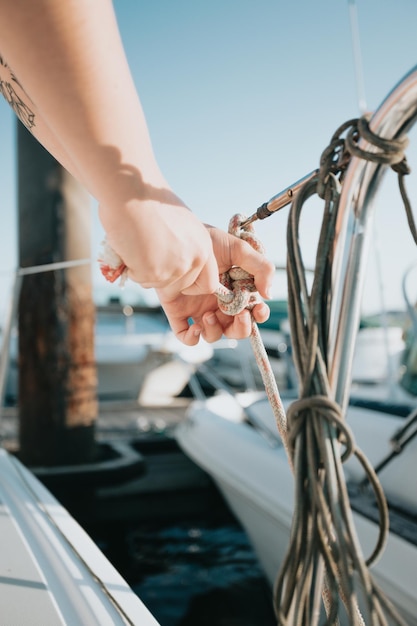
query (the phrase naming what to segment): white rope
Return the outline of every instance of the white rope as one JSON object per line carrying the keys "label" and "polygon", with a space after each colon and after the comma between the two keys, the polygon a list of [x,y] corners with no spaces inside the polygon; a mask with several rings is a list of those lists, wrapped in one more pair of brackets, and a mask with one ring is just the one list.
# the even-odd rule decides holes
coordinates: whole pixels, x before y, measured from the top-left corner
{"label": "white rope", "polygon": [[[255,359],[262,378],[268,400],[271,406],[279,433],[288,457],[289,463],[292,468],[292,458],[289,452],[287,432],[287,419],[276,381],[257,323],[252,317],[252,325],[250,340]],[[234,267],[220,277],[226,291],[226,296],[219,289],[217,295],[220,310],[229,315],[235,315],[246,308],[250,310],[258,303],[262,301],[254,285],[254,278],[244,270]],[[237,214],[229,221],[229,233],[244,240],[260,253],[264,252],[263,245],[255,234],[253,224],[248,224],[245,216]],[[233,294],[233,300],[229,295]]]}

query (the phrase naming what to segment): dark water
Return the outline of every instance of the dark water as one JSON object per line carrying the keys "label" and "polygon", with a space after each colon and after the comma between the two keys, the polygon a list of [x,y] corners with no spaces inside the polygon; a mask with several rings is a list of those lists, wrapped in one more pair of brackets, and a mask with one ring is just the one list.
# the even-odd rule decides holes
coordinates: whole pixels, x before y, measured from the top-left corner
{"label": "dark water", "polygon": [[266,582],[246,535],[239,525],[230,520],[225,523],[203,523],[199,520],[169,525],[133,527],[95,531],[95,540],[109,559],[117,568],[162,626],[276,626],[271,601],[271,591]]}

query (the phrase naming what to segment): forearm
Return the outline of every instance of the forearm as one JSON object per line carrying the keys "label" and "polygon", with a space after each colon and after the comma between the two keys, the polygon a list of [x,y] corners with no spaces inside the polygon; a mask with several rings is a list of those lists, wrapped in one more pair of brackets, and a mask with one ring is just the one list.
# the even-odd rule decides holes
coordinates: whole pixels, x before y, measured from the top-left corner
{"label": "forearm", "polygon": [[25,98],[28,109],[34,113],[31,131],[56,158],[85,184],[90,193],[106,206],[120,203],[120,198],[152,199],[166,184],[155,161],[143,113],[124,54],[110,0],[36,0],[16,0],[12,2],[0,0],[0,52],[11,67],[21,87],[20,97]]}
{"label": "forearm", "polygon": [[[213,294],[218,289],[219,273],[236,264],[253,274],[260,293],[265,295],[273,268],[263,257],[233,237],[211,233],[169,188],[156,163],[142,109],[123,50],[111,0],[0,0],[0,53],[4,61],[0,66],[0,85],[4,94],[28,128],[59,162],[79,179],[100,204],[100,216],[110,244],[119,255],[131,278],[144,286],[157,288],[175,334],[190,345],[195,345],[201,332],[212,342],[224,332],[239,337],[248,336],[251,328],[250,314],[246,312],[246,322],[216,316],[217,304]],[[253,309],[259,321],[266,319],[265,305],[261,304]],[[190,327],[190,318],[197,322]]]}
{"label": "forearm", "polygon": [[195,282],[197,292],[213,292],[218,282],[217,269],[209,235],[204,227],[167,185],[156,163],[142,109],[125,56],[112,6],[111,0],[12,0],[0,0],[0,51],[16,78],[3,63],[0,70],[16,90],[17,111],[23,121],[46,148],[86,186],[87,190],[99,201],[101,221],[110,243],[129,269],[129,276],[144,286],[165,288],[175,295],[183,290],[192,290]]}

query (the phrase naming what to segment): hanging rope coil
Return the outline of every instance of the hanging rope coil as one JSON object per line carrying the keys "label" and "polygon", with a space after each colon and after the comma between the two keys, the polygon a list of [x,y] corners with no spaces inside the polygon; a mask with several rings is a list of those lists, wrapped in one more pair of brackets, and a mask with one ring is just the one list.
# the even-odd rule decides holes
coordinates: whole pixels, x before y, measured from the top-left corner
{"label": "hanging rope coil", "polygon": [[[352,156],[392,165],[404,176],[407,171],[404,152],[408,140],[402,139],[391,142],[377,137],[371,132],[366,118],[347,122],[337,130],[321,158],[318,176],[304,186],[292,203],[287,230],[289,301],[289,312],[294,360],[299,379],[299,399],[287,409],[288,447],[293,459],[295,482],[295,506],[289,546],[274,587],[274,605],[278,622],[282,626],[298,624],[318,625],[320,613],[320,597],[323,601],[328,625],[337,624],[340,616],[345,615],[349,623],[377,626],[389,623],[404,625],[404,621],[375,583],[368,567],[378,559],[385,546],[388,532],[388,507],[376,473],[356,444],[353,434],[345,422],[341,409],[332,399],[328,375],[327,351],[331,302],[331,275],[336,219],[344,174]],[[380,530],[374,550],[368,558],[364,558],[355,530],[342,465],[351,455],[355,455],[363,467],[373,490],[380,514]],[[316,193],[325,201],[317,253],[313,286],[308,290],[299,239],[301,211],[307,200]],[[376,152],[363,150],[359,145],[361,137],[376,147]]]}

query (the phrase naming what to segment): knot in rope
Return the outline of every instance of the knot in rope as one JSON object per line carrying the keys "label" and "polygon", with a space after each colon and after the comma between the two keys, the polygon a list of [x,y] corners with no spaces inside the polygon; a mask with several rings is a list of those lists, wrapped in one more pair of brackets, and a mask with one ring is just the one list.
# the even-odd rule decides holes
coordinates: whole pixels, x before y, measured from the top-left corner
{"label": "knot in rope", "polygon": [[342,177],[351,159],[351,155],[346,146],[346,139],[342,135],[348,132],[354,137],[357,137],[358,120],[356,118],[348,120],[344,123],[336,130],[331,139],[329,144],[321,154],[317,188],[317,193],[320,198],[324,199],[327,182],[330,174],[339,175]]}
{"label": "knot in rope", "polygon": [[[217,291],[218,305],[220,310],[227,315],[236,315],[246,308],[250,310],[258,303],[262,301],[256,289],[254,282],[254,277],[242,268],[235,266],[220,275],[220,285]],[[251,224],[242,227],[242,225],[247,219],[245,215],[237,214],[230,219],[228,232],[233,235],[247,242],[256,250],[261,253],[265,253],[261,242],[255,234],[253,225]]]}
{"label": "knot in rope", "polygon": [[287,410],[288,436],[288,445],[291,452],[294,453],[296,440],[305,425],[304,423],[306,419],[311,419],[312,415],[317,417],[321,417],[336,428],[338,441],[346,447],[341,457],[341,461],[344,462],[355,453],[355,443],[353,433],[344,420],[341,407],[333,400],[327,396],[318,394],[302,398],[294,401]]}
{"label": "knot in rope", "polygon": [[[408,195],[405,187],[405,183],[404,179],[406,175],[410,174],[411,170],[407,161],[405,151],[409,143],[408,137],[406,136],[394,139],[385,139],[377,135],[371,131],[367,117],[364,116],[358,120],[358,128],[356,133],[351,131],[347,136],[346,141],[347,148],[351,154],[376,163],[384,165],[389,165],[393,171],[397,173],[400,193],[403,201],[409,227],[415,243],[417,244],[417,229]],[[378,150],[373,152],[359,148],[358,143],[360,137],[364,138],[369,143]]]}
{"label": "knot in rope", "polygon": [[[368,117],[363,115],[357,122],[357,129],[352,128],[346,138],[346,144],[347,150],[353,155],[377,163],[390,165],[391,167],[402,162],[405,158],[405,150],[410,142],[406,136],[395,139],[386,139],[377,135],[370,129]],[[371,151],[360,148],[358,144],[360,138],[364,139],[374,147],[378,149],[377,151]]]}
{"label": "knot in rope", "polygon": [[397,173],[401,176],[409,175],[411,173],[411,169],[409,165],[405,156],[404,157],[400,162],[392,164],[391,167],[392,170]]}

